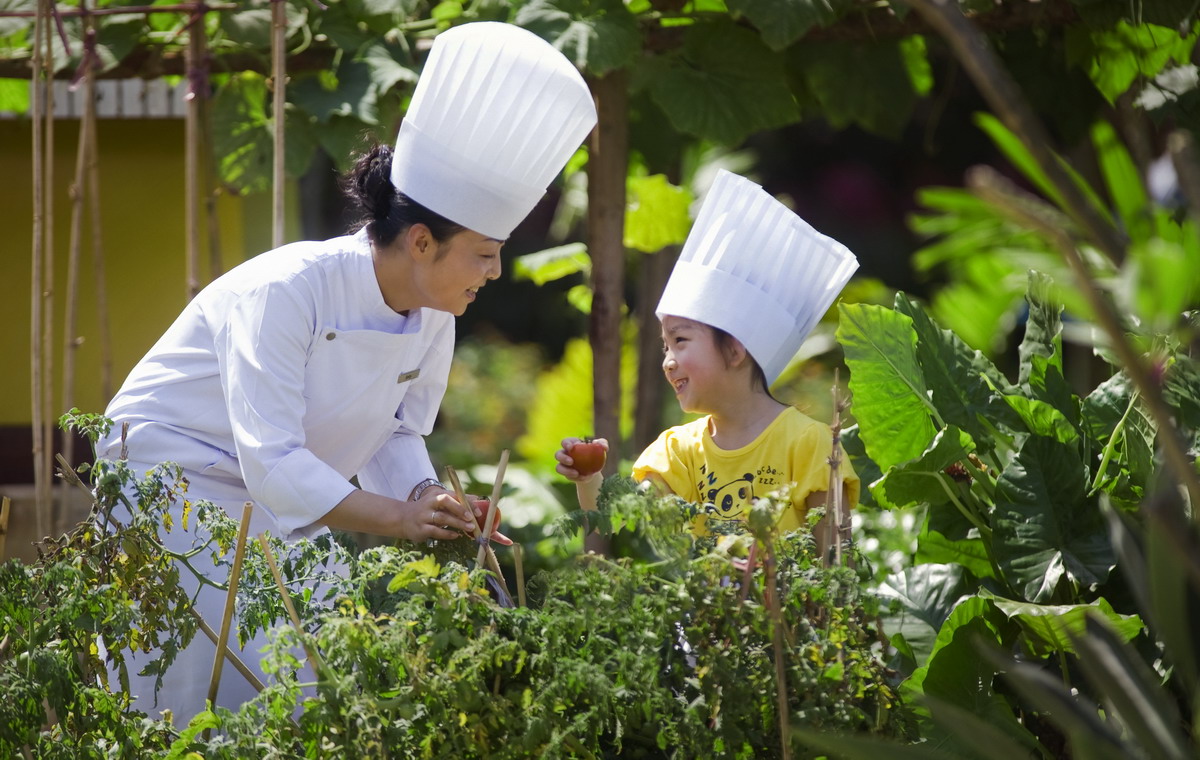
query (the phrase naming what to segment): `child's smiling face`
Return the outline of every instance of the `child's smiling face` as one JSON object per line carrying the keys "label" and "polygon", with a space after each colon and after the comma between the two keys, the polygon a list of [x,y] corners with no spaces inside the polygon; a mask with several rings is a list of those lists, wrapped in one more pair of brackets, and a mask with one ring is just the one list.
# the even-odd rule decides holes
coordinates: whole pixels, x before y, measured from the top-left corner
{"label": "child's smiling face", "polygon": [[721,392],[728,369],[727,360],[718,347],[713,331],[709,326],[696,321],[667,314],[662,320],[662,336],[664,349],[663,372],[673,389],[681,407],[686,412],[704,413],[713,410],[713,394]]}

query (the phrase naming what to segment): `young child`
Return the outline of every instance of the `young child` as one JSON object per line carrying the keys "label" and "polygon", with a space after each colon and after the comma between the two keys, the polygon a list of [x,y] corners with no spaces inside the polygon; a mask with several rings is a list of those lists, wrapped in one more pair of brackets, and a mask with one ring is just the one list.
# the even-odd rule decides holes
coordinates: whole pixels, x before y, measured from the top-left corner
{"label": "young child", "polygon": [[[684,411],[706,416],[666,430],[635,460],[633,478],[698,505],[691,529],[698,538],[732,532],[747,519],[753,501],[790,484],[793,504],[780,518],[779,529],[786,533],[804,524],[808,509],[825,503],[830,479],[831,432],[828,426],[773,398],[770,388],[859,265],[851,252],[839,243],[819,233],[750,180],[722,170],[708,194],[656,310],[661,322],[664,351],[663,371]],[[567,438],[556,455],[558,472],[576,483],[582,507],[593,509],[602,475],[580,476],[568,451],[579,439]],[[843,478],[843,503],[847,510],[858,501],[859,481],[843,454],[840,470]],[[825,532],[820,524],[815,532],[822,551]]]}

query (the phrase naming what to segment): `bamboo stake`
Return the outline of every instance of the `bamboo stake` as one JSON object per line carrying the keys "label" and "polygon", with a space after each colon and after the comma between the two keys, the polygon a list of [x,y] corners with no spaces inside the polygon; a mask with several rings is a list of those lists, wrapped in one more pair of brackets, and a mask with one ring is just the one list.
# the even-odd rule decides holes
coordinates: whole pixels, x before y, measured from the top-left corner
{"label": "bamboo stake", "polygon": [[6,558],[6,543],[11,505],[11,500],[8,496],[0,497],[0,563]]}
{"label": "bamboo stake", "polygon": [[199,292],[200,278],[198,262],[200,241],[199,226],[199,189],[198,184],[199,148],[198,144],[199,100],[203,96],[200,90],[198,73],[202,64],[205,37],[203,10],[194,12],[189,23],[189,36],[185,59],[187,72],[188,90],[185,96],[186,105],[185,124],[185,261],[186,297],[189,302]]}
{"label": "bamboo stake", "polygon": [[55,25],[48,22],[54,18],[54,2],[46,1],[48,23],[44,25],[46,53],[43,59],[46,87],[46,95],[44,120],[46,135],[43,145],[45,153],[45,180],[43,184],[45,217],[43,257],[43,302],[42,347],[44,366],[42,376],[43,388],[41,392],[43,436],[45,445],[42,452],[44,477],[40,502],[44,511],[46,528],[52,532],[57,522],[58,507],[54,498],[52,469],[53,434],[55,416],[52,411],[53,399],[55,303],[54,298],[55,280],[54,202],[55,176],[54,159],[55,137],[54,61],[53,57]]}
{"label": "bamboo stake", "polygon": [[781,603],[776,587],[776,556],[769,537],[765,546],[764,573],[765,577],[764,600],[770,611],[773,639],[773,661],[776,679],[776,691],[778,720],[781,744],[781,755],[784,760],[791,760],[790,729],[786,674],[784,663],[784,649],[785,645]]}
{"label": "bamboo stake", "polygon": [[833,404],[833,418],[831,423],[832,445],[831,454],[828,461],[830,466],[830,478],[826,502],[826,552],[821,561],[827,568],[830,564],[830,554],[832,550],[832,564],[839,566],[843,565],[843,534],[846,530],[845,524],[847,517],[843,500],[843,479],[841,473],[842,456],[840,438],[842,414],[848,407],[848,401],[843,398],[840,387],[840,369],[836,369],[832,388]]}
{"label": "bamboo stake", "polygon": [[111,338],[107,297],[105,264],[103,254],[101,217],[95,85],[95,76],[89,76],[85,81],[85,106],[83,124],[88,146],[88,195],[92,227],[91,244],[97,304],[97,330],[99,337],[101,370],[100,375],[102,398],[109,399],[113,396]]}
{"label": "bamboo stake", "polygon": [[517,600],[518,606],[525,607],[526,603],[525,582],[522,557],[523,553],[522,547],[519,542],[514,542],[513,547],[513,557],[515,570],[517,590],[518,595]]}
{"label": "bamboo stake", "polygon": [[45,14],[47,3],[43,0],[37,7],[34,32],[31,112],[32,128],[33,234],[31,264],[31,377],[32,451],[34,462],[35,494],[34,506],[36,531],[39,537],[46,534],[45,516],[42,508],[43,486],[49,476],[43,453],[46,449],[43,421],[45,410],[42,396],[44,363],[41,338],[43,330],[43,260],[45,199],[43,190],[45,166],[43,122],[44,98],[42,28],[46,23]]}
{"label": "bamboo stake", "polygon": [[482,565],[485,553],[490,547],[488,542],[494,530],[498,510],[494,508],[498,505],[504,477],[509,459],[510,451],[506,448],[502,453],[497,469],[490,502],[493,508],[489,510],[485,523],[482,529],[482,538],[477,555],[476,566]]}
{"label": "bamboo stake", "polygon": [[[265,685],[235,652],[226,649],[225,656],[236,669],[256,691],[260,692],[265,689]],[[204,619],[195,608],[190,608],[193,616],[196,620],[199,628],[215,646],[218,641],[218,635]]]}
{"label": "bamboo stake", "polygon": [[[76,335],[78,319],[76,309],[79,287],[79,271],[82,243],[82,233],[87,166],[89,161],[86,125],[81,121],[78,135],[75,177],[69,191],[72,204],[63,341],[62,399],[60,408],[65,410],[73,407],[75,362],[77,350],[82,338]],[[85,47],[81,64],[85,83],[92,79],[92,59],[88,45],[92,40],[92,18],[84,16],[83,23],[84,27]],[[67,431],[63,436],[62,453],[68,462],[74,462],[74,436]],[[81,9],[86,9],[86,0],[81,0]],[[85,110],[84,119],[88,116]]]}
{"label": "bamboo stake", "polygon": [[300,619],[278,569],[274,556],[269,544],[267,533],[259,533],[258,539],[272,575],[281,594],[284,605],[289,615],[291,622],[304,649],[314,673],[320,678],[324,670],[324,664],[316,651],[309,642],[307,634],[302,627]]}
{"label": "bamboo stake", "polygon": [[286,2],[282,0],[271,0],[272,12],[272,72],[274,135],[273,177],[272,194],[272,248],[283,246],[285,212],[284,203],[285,129],[286,53]]}
{"label": "bamboo stake", "polygon": [[[247,501],[244,505],[232,568],[230,572],[227,592],[219,636],[216,645],[216,649],[207,698],[211,708],[215,707],[219,684],[228,647],[227,642],[232,621],[239,582],[244,558],[253,506],[253,502]],[[208,738],[209,732],[206,728],[205,738]]]}
{"label": "bamboo stake", "polygon": [[[487,567],[496,577],[497,581],[506,597],[511,600],[512,596],[507,587],[505,579],[500,569],[498,560],[489,542],[484,541],[481,545],[486,551],[485,556]],[[462,485],[457,473],[452,466],[446,465],[445,470],[447,478],[455,492],[455,496],[459,503],[470,508],[469,500]],[[472,522],[472,535],[479,543],[482,539],[483,533],[473,517]],[[480,567],[483,563],[477,559],[476,568]],[[494,513],[494,509],[489,512],[489,517]],[[493,500],[492,505],[496,505]]]}

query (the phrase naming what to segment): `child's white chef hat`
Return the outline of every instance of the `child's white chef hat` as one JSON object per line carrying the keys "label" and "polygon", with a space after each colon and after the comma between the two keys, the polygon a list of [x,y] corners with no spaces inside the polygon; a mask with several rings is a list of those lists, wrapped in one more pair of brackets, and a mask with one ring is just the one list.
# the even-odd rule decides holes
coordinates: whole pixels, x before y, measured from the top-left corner
{"label": "child's white chef hat", "polygon": [[532,209],[594,125],[597,119],[593,99],[581,75],[562,53],[535,34],[516,26],[494,22],[475,22],[449,29],[436,37],[398,135],[391,171],[392,185],[428,209],[481,234],[503,240]]}
{"label": "child's white chef hat", "polygon": [[722,329],[738,339],[763,369],[768,385],[775,381],[858,267],[857,259],[845,246],[820,233],[753,182],[722,169],[710,189],[670,277],[656,311],[659,318],[672,314]]}

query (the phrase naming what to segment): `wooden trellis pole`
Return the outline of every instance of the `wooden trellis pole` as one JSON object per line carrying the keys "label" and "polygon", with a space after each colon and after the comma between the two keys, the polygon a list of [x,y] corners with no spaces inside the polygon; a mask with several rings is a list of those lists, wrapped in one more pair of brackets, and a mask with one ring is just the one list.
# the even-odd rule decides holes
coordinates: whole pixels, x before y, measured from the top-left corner
{"label": "wooden trellis pole", "polygon": [[81,130],[85,137],[87,148],[87,194],[91,224],[91,246],[97,309],[97,330],[100,348],[100,377],[102,398],[109,399],[113,394],[111,334],[109,324],[105,263],[103,255],[98,150],[97,123],[94,70],[85,80],[85,104]]}
{"label": "wooden trellis pole", "polygon": [[274,146],[272,196],[272,248],[283,246],[285,214],[284,202],[285,162],[285,147],[286,37],[286,0],[272,0],[272,73]]}
{"label": "wooden trellis pole", "polygon": [[188,42],[186,50],[186,63],[188,88],[185,97],[186,108],[185,115],[185,261],[186,297],[189,302],[200,291],[199,258],[200,236],[200,191],[199,187],[200,145],[200,100],[207,94],[201,91],[207,86],[207,78],[202,76],[206,44],[203,5],[192,12],[188,28]]}
{"label": "wooden trellis pole", "polygon": [[[62,397],[61,409],[72,409],[75,394],[74,381],[76,351],[82,339],[76,334],[78,321],[76,308],[79,289],[79,264],[81,256],[83,219],[85,212],[85,205],[87,170],[90,159],[87,120],[89,113],[85,110],[78,134],[75,178],[70,188],[72,208],[68,261],[63,340]],[[81,72],[86,93],[93,78],[95,32],[91,16],[83,16],[85,47],[81,63]],[[63,439],[62,451],[65,459],[74,466],[74,437],[67,433]],[[81,0],[80,9],[86,11],[86,0]],[[55,530],[59,530],[62,526],[55,524]]]}

